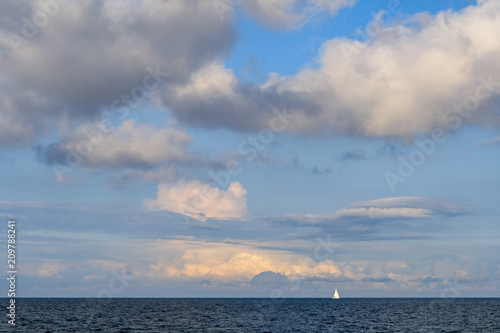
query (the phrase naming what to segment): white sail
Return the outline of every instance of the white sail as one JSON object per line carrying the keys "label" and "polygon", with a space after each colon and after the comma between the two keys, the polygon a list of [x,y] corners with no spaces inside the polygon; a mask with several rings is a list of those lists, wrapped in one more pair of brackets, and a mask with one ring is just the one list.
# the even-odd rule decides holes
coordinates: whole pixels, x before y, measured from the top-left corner
{"label": "white sail", "polygon": [[339,299],[340,298],[338,293],[337,288],[335,288],[335,292],[333,297],[331,298],[334,299]]}

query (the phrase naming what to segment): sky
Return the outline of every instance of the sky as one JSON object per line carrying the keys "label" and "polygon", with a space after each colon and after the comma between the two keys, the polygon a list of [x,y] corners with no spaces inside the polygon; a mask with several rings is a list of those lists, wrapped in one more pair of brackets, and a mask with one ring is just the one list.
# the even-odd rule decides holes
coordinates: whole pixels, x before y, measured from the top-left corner
{"label": "sky", "polygon": [[[5,250],[8,219],[17,220],[18,297],[331,297],[336,287],[342,297],[500,297],[500,207],[497,202],[500,195],[500,2],[495,0],[380,1],[352,0],[174,0],[86,1],[40,0],[27,3],[10,0],[0,2],[0,212]],[[0,266],[6,272],[6,259]]]}

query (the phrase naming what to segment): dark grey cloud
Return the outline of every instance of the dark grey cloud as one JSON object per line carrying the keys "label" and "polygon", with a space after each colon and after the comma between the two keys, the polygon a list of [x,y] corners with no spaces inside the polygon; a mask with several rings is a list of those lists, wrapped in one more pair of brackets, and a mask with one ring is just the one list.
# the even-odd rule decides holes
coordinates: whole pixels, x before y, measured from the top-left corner
{"label": "dark grey cloud", "polygon": [[[61,120],[85,120],[98,118],[104,110],[120,106],[130,108],[137,103],[124,95],[140,96],[144,88],[151,88],[147,92],[185,82],[192,73],[208,62],[228,54],[236,39],[236,34],[230,22],[231,16],[221,21],[211,2],[170,0],[161,2],[148,0],[123,3],[99,0],[83,1],[60,1],[45,24],[37,24],[36,17],[42,10],[35,2],[2,1],[0,32],[5,38],[0,39],[0,84],[3,88],[0,97],[0,106],[3,111],[0,117],[0,129],[12,128],[10,135],[0,135],[0,145],[26,144],[51,125]],[[27,34],[29,25],[34,25],[33,34]]]}
{"label": "dark grey cloud", "polygon": [[381,278],[373,278],[369,277],[371,278],[362,278],[361,280],[362,282],[366,282],[383,283],[394,282],[396,281],[392,279],[387,277]]}
{"label": "dark grey cloud", "polygon": [[346,151],[341,154],[339,158],[342,161],[347,161],[351,160],[358,161],[365,160],[367,159],[366,154],[367,153],[363,150],[352,150],[350,151]]}
{"label": "dark grey cloud", "polygon": [[425,284],[430,283],[439,283],[443,282],[443,279],[441,277],[429,276],[424,276],[424,277],[417,279],[410,280],[410,282],[417,282]]}
{"label": "dark grey cloud", "polygon": [[202,286],[212,286],[212,282],[209,280],[203,280],[198,283]]}
{"label": "dark grey cloud", "polygon": [[306,174],[311,174],[317,176],[330,176],[339,171],[328,165],[324,166],[319,165],[309,166],[301,162],[298,156],[294,156],[291,160],[285,167],[292,170],[302,172]]}
{"label": "dark grey cloud", "polygon": [[265,271],[258,274],[254,276],[251,280],[251,285],[254,286],[273,288],[279,287],[280,286],[288,282],[286,275],[269,271]]}
{"label": "dark grey cloud", "polygon": [[[171,110],[181,124],[198,127],[215,128],[225,127],[244,132],[255,131],[270,127],[270,122],[275,116],[274,110],[284,111],[290,114],[302,110],[308,110],[309,115],[313,117],[319,112],[320,108],[314,97],[304,93],[297,93],[289,91],[278,91],[276,86],[265,89],[248,84],[238,84],[233,87],[234,91],[228,92],[226,87],[217,87],[223,91],[211,90],[201,91],[195,88],[200,81],[210,84],[210,80],[227,73],[220,73],[221,69],[212,69],[203,72],[192,82],[187,86],[192,92],[183,94],[176,90],[172,90],[162,97],[165,106]],[[285,126],[285,131],[290,129]]]}
{"label": "dark grey cloud", "polygon": [[380,148],[376,151],[375,157],[378,158],[385,157],[396,158],[404,154],[403,148],[401,143],[391,142],[387,142]]}
{"label": "dark grey cloud", "polygon": [[327,175],[327,176],[332,174],[333,172],[333,170],[328,166],[322,168],[318,166],[314,166],[312,169],[312,173],[315,175]]}
{"label": "dark grey cloud", "polygon": [[338,276],[328,278],[314,277],[305,278],[300,281],[307,282],[336,282],[340,283],[347,282],[353,282],[355,281],[351,278],[342,275]]}

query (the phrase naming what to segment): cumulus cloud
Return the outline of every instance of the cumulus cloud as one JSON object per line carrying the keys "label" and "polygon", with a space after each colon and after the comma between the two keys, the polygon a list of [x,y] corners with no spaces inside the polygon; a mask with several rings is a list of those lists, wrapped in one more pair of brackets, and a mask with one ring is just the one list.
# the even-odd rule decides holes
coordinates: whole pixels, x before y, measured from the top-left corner
{"label": "cumulus cloud", "polygon": [[[286,131],[315,135],[326,134],[353,136],[409,138],[419,133],[428,132],[437,127],[450,128],[460,127],[460,121],[467,124],[500,125],[498,119],[490,112],[498,108],[497,98],[500,93],[500,66],[497,60],[500,55],[500,41],[494,37],[500,34],[500,3],[496,1],[484,1],[475,6],[470,6],[460,12],[441,12],[424,20],[418,15],[409,20],[419,21],[418,26],[400,23],[381,28],[379,33],[365,41],[336,38],[328,41],[322,46],[315,69],[306,68],[294,76],[282,76],[272,73],[264,84],[251,86],[238,84],[234,74],[220,65],[209,65],[210,71],[203,69],[191,77],[183,91],[191,91],[190,95],[171,93],[168,97],[174,112],[181,122],[211,127],[225,126],[240,130],[256,130],[266,125],[274,107],[287,109],[296,117]],[[203,91],[194,93],[200,77],[204,75],[209,81],[208,72],[219,72],[213,82],[217,95],[210,95]]]}
{"label": "cumulus cloud", "polygon": [[319,262],[313,262],[305,255],[295,254],[288,251],[265,250],[243,245],[228,244],[215,242],[203,243],[192,241],[163,241],[161,251],[170,252],[174,245],[176,249],[182,249],[182,253],[176,253],[170,261],[162,260],[150,265],[149,276],[155,278],[198,278],[222,281],[246,281],[251,283],[252,279],[264,272],[273,272],[291,279],[300,279],[313,277],[328,278],[339,276],[341,272],[332,260],[327,260]]}
{"label": "cumulus cloud", "polygon": [[[40,9],[38,0],[29,5],[9,0],[2,2],[2,19],[0,25],[0,100],[0,146],[20,146],[30,143],[66,122],[95,121],[105,110],[137,106],[129,97],[146,85],[149,102],[173,113],[182,124],[207,127],[226,127],[240,131],[255,131],[267,126],[275,108],[286,109],[296,118],[285,130],[302,134],[408,138],[418,133],[427,132],[438,126],[445,128],[455,127],[458,116],[467,124],[498,125],[500,121],[489,112],[498,108],[500,79],[500,43],[496,37],[500,32],[500,4],[496,1],[482,1],[459,12],[448,11],[426,16],[416,15],[405,22],[384,27],[367,41],[338,38],[327,41],[321,48],[316,63],[293,76],[284,76],[274,73],[261,85],[241,84],[231,70],[224,67],[221,60],[231,50],[237,36],[231,23],[233,11],[226,12],[222,21],[212,1],[150,0],[119,2],[92,0],[61,3],[50,21],[27,38],[23,33],[25,18],[32,18]],[[310,0],[303,2],[291,0],[243,1],[239,5],[251,15],[271,26],[296,27],[321,13],[334,14],[339,8],[353,6],[353,0]],[[486,96],[475,112],[453,108],[478,94]],[[150,90],[159,92],[154,97]]]}
{"label": "cumulus cloud", "polygon": [[[263,127],[268,127],[270,119],[275,116],[272,109],[267,109],[272,106],[280,110],[287,110],[286,106],[280,102],[280,98],[272,91],[268,93],[256,87],[248,85],[243,86],[238,84],[238,80],[231,69],[226,69],[221,62],[214,62],[192,74],[185,85],[179,85],[161,96],[165,107],[169,107],[181,124],[192,126],[207,127],[211,128],[226,127],[241,131],[248,131],[259,130]],[[288,109],[295,107],[299,108],[311,105],[290,93],[287,102],[292,102]]]}
{"label": "cumulus cloud", "polygon": [[[362,284],[371,283],[370,288],[396,288],[411,289],[424,283],[440,282],[449,275],[443,275],[433,272],[432,268],[420,263],[418,267],[412,267],[404,260],[383,261],[377,260],[345,260],[334,261],[330,259],[319,261],[306,254],[295,253],[289,250],[271,249],[265,247],[245,245],[232,242],[198,241],[193,238],[183,240],[164,240],[155,242],[155,256],[160,259],[150,265],[146,274],[149,278],[159,280],[185,280],[189,279],[202,281],[208,280],[214,285],[229,283],[234,283],[243,286],[277,287],[289,284],[297,285],[298,281],[319,283],[326,282],[330,285],[332,281],[354,283],[361,282],[355,286],[363,288]],[[426,277],[433,276],[432,280]]]}
{"label": "cumulus cloud", "polygon": [[[160,1],[149,0],[124,2],[93,0],[54,2],[60,5],[50,7],[42,0],[25,3],[8,0],[2,2],[0,30],[0,107],[2,111],[0,118],[0,145],[22,145],[33,140],[56,122],[66,119],[72,120],[95,119],[105,110],[120,107],[129,107],[134,104],[127,95],[140,94],[141,87],[151,91],[182,82],[207,62],[227,54],[236,39],[230,13],[227,20],[221,20],[210,1],[199,0],[193,1],[174,0]],[[51,14],[46,23],[35,25],[33,17],[40,13],[41,8],[49,8]]]}
{"label": "cumulus cloud", "polygon": [[112,131],[104,130],[101,124],[90,124],[82,126],[79,130],[63,139],[60,143],[38,148],[39,155],[46,163],[51,164],[55,162],[70,166],[80,160],[83,165],[95,168],[149,167],[168,162],[185,164],[191,162],[195,159],[187,149],[192,140],[183,129],[165,127],[159,128],[146,124],[137,124],[135,120],[130,119],[123,121],[121,125]]}
{"label": "cumulus cloud", "polygon": [[238,218],[243,218],[247,213],[246,189],[238,182],[231,182],[226,190],[210,186],[210,184],[196,180],[188,181],[182,180],[176,183],[159,183],[158,188],[157,199],[146,199],[144,202],[146,207],[153,211],[160,211],[165,210],[185,215],[204,222],[209,218],[225,219]]}

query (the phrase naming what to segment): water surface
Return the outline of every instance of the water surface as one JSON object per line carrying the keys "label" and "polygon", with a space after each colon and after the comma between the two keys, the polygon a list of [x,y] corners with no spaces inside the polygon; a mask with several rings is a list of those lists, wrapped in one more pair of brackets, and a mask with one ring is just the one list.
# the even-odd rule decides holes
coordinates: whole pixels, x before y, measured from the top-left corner
{"label": "water surface", "polygon": [[[17,330],[12,330],[5,319],[0,325],[0,331],[5,332],[195,332],[500,332],[500,299],[373,299],[353,298],[336,300],[326,299],[17,299]],[[7,305],[7,299],[2,299],[2,306]]]}

